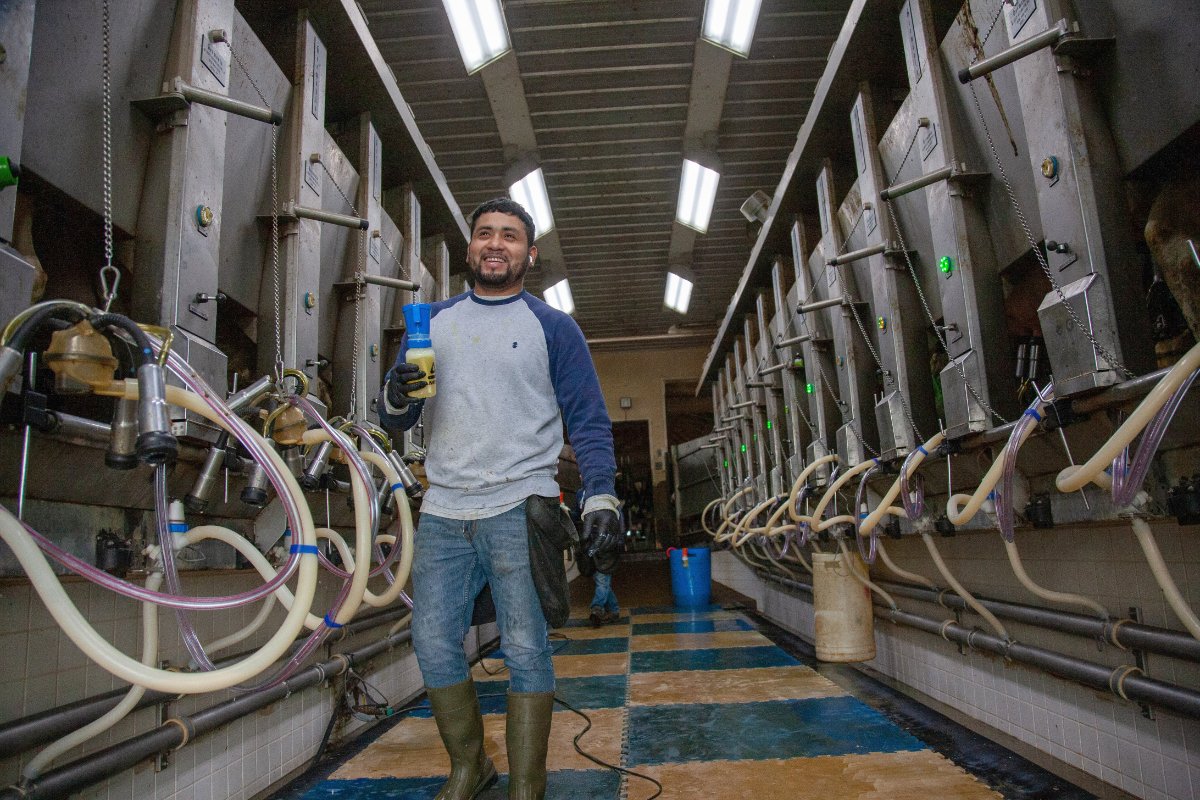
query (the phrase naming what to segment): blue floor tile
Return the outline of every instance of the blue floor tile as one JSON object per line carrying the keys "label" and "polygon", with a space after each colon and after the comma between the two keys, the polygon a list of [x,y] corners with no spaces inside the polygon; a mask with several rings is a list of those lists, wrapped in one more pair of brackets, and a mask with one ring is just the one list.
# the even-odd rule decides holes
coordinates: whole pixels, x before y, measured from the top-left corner
{"label": "blue floor tile", "polygon": [[733,704],[630,707],[628,720],[629,766],[716,760],[773,759],[921,750],[924,745],[869,707],[852,697]]}
{"label": "blue floor tile", "polygon": [[740,669],[785,666],[795,666],[801,663],[779,648],[772,646],[742,647],[663,651],[648,651],[631,653],[631,673],[700,670]]}
{"label": "blue floor tile", "polygon": [[743,619],[710,620],[698,619],[669,622],[634,624],[632,628],[632,635],[644,635],[682,633],[706,633],[732,631],[752,630],[753,626]]}
{"label": "blue floor tile", "polygon": [[[557,678],[556,683],[556,696],[577,709],[619,708],[624,706],[627,694],[627,675],[618,675],[566,678]],[[509,683],[506,679],[478,683],[477,688],[482,714],[506,714],[506,702]],[[410,712],[410,716],[417,718],[430,718],[432,714],[427,702]],[[565,710],[559,705],[556,710]]]}
{"label": "blue floor tile", "polygon": [[627,652],[629,648],[629,638],[625,636],[594,639],[574,639],[567,643],[559,641],[553,642],[556,655],[589,655]]}
{"label": "blue floor tile", "polygon": [[[626,703],[628,676],[619,675],[556,679],[556,696],[578,709],[620,708]],[[563,710],[561,706],[556,706],[556,710]]]}
{"label": "blue floor tile", "polygon": [[636,614],[671,613],[687,613],[692,612],[715,611],[723,610],[723,606],[716,604],[708,604],[710,605],[691,608],[684,608],[671,605],[663,605],[636,607],[630,610],[631,613]]}
{"label": "blue floor tile", "polygon": [[[434,778],[326,780],[309,789],[295,800],[432,800],[446,779],[444,776]],[[620,776],[609,770],[561,770],[548,772],[546,796],[552,798],[571,798],[575,800],[615,800],[618,794]],[[496,785],[479,796],[480,800],[506,797],[508,777],[503,774]]]}
{"label": "blue floor tile", "polygon": [[[580,619],[568,619],[562,628],[586,627],[590,627],[593,625],[587,617]],[[629,623],[629,617],[626,615],[620,617],[616,622],[607,624],[614,624],[623,625]]]}

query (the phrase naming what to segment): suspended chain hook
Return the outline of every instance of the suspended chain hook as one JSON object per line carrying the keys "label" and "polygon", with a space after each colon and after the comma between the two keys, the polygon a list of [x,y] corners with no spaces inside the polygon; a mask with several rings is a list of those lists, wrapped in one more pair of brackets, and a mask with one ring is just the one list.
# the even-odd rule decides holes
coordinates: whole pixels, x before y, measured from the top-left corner
{"label": "suspended chain hook", "polygon": [[116,298],[121,276],[118,268],[110,263],[102,267],[99,272],[101,287],[101,297],[103,304],[103,310],[107,313],[110,309],[112,303]]}

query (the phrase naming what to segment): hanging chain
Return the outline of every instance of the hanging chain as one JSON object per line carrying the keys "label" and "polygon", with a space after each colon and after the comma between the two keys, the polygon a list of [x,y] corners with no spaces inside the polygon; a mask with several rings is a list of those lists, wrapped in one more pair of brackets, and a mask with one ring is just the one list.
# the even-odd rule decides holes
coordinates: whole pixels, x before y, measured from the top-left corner
{"label": "hanging chain", "polygon": [[1003,13],[1004,6],[1009,3],[1009,0],[1001,0],[993,17],[986,31],[980,41],[980,50],[986,44],[990,36]]}
{"label": "hanging chain", "polygon": [[[352,364],[351,385],[349,402],[350,408],[348,418],[353,420],[357,410],[358,388],[362,370],[360,362],[361,345],[363,336],[362,313],[362,305],[366,301],[365,282],[363,278],[366,269],[367,247],[367,231],[361,228],[357,240],[357,264],[362,265],[356,272],[354,280],[354,298],[355,316],[352,349]],[[334,188],[349,208],[354,216],[361,217],[355,205],[341,188],[323,160],[319,159],[318,163]]]}
{"label": "hanging chain", "polygon": [[392,249],[387,243],[387,240],[381,234],[380,240],[383,245],[396,265],[402,278],[406,280],[410,280],[408,273],[400,259],[396,255]]}
{"label": "hanging chain", "polygon": [[111,96],[111,25],[110,0],[105,0],[103,4],[102,21],[102,134],[103,228],[105,263],[99,273],[104,311],[108,312],[116,296],[120,280],[120,271],[113,263],[112,178],[112,129]]}
{"label": "hanging chain", "polygon": [[[272,261],[271,266],[274,318],[275,377],[277,384],[282,384],[285,365],[282,352],[282,325],[283,307],[281,283],[279,241],[278,148],[278,138],[279,126],[272,124],[271,129],[271,195],[272,199],[271,218],[271,243]],[[227,37],[214,40],[225,44],[233,60],[241,70],[265,107],[272,108],[265,94],[243,62]]]}
{"label": "hanging chain", "polygon": [[993,160],[997,167],[1008,197],[1028,242],[1044,274],[1078,330],[1082,331],[1092,345],[1094,352],[1111,365],[1115,367],[1128,378],[1135,377],[1134,373],[1125,366],[1123,362],[1098,341],[1089,325],[1085,326],[1073,307],[1068,301],[1060,285],[1052,273],[1042,249],[1035,240],[1027,220],[1019,204],[1002,162],[999,157],[993,138],[987,125],[973,81],[969,85],[974,104],[985,134]]}

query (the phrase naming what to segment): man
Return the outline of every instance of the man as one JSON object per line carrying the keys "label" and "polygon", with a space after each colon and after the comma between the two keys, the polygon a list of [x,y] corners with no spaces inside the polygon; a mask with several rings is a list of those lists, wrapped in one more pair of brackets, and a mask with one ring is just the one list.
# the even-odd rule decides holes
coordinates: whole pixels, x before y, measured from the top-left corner
{"label": "man", "polygon": [[614,489],[615,464],[610,423],[590,354],[576,322],[523,290],[524,277],[536,259],[534,223],[524,208],[505,197],[483,203],[471,214],[467,264],[474,277],[474,290],[432,305],[431,338],[436,360],[437,395],[423,402],[407,396],[426,385],[422,371],[402,360],[406,341],[380,395],[381,422],[390,431],[408,430],[425,413],[428,489],[423,502],[415,544],[413,642],[437,726],[453,768],[438,800],[469,800],[496,781],[496,769],[484,752],[482,718],[463,648],[475,597],[487,583],[495,603],[503,653],[510,675],[506,727],[510,798],[544,798],[547,742],[552,717],[554,680],[547,624],[531,574],[525,504],[530,496],[557,498],[556,470],[564,421],[584,480],[583,539],[594,554],[613,551],[622,541]]}

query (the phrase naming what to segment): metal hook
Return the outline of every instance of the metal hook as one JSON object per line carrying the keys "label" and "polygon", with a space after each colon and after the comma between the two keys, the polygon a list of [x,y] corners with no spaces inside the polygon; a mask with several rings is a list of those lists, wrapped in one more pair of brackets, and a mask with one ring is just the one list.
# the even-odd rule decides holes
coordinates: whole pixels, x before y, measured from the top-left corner
{"label": "metal hook", "polygon": [[[111,264],[107,264],[101,268],[99,274],[102,292],[103,308],[106,313],[108,312],[112,303],[116,296],[121,277],[119,269]],[[111,289],[109,283],[109,275],[112,281]]]}

